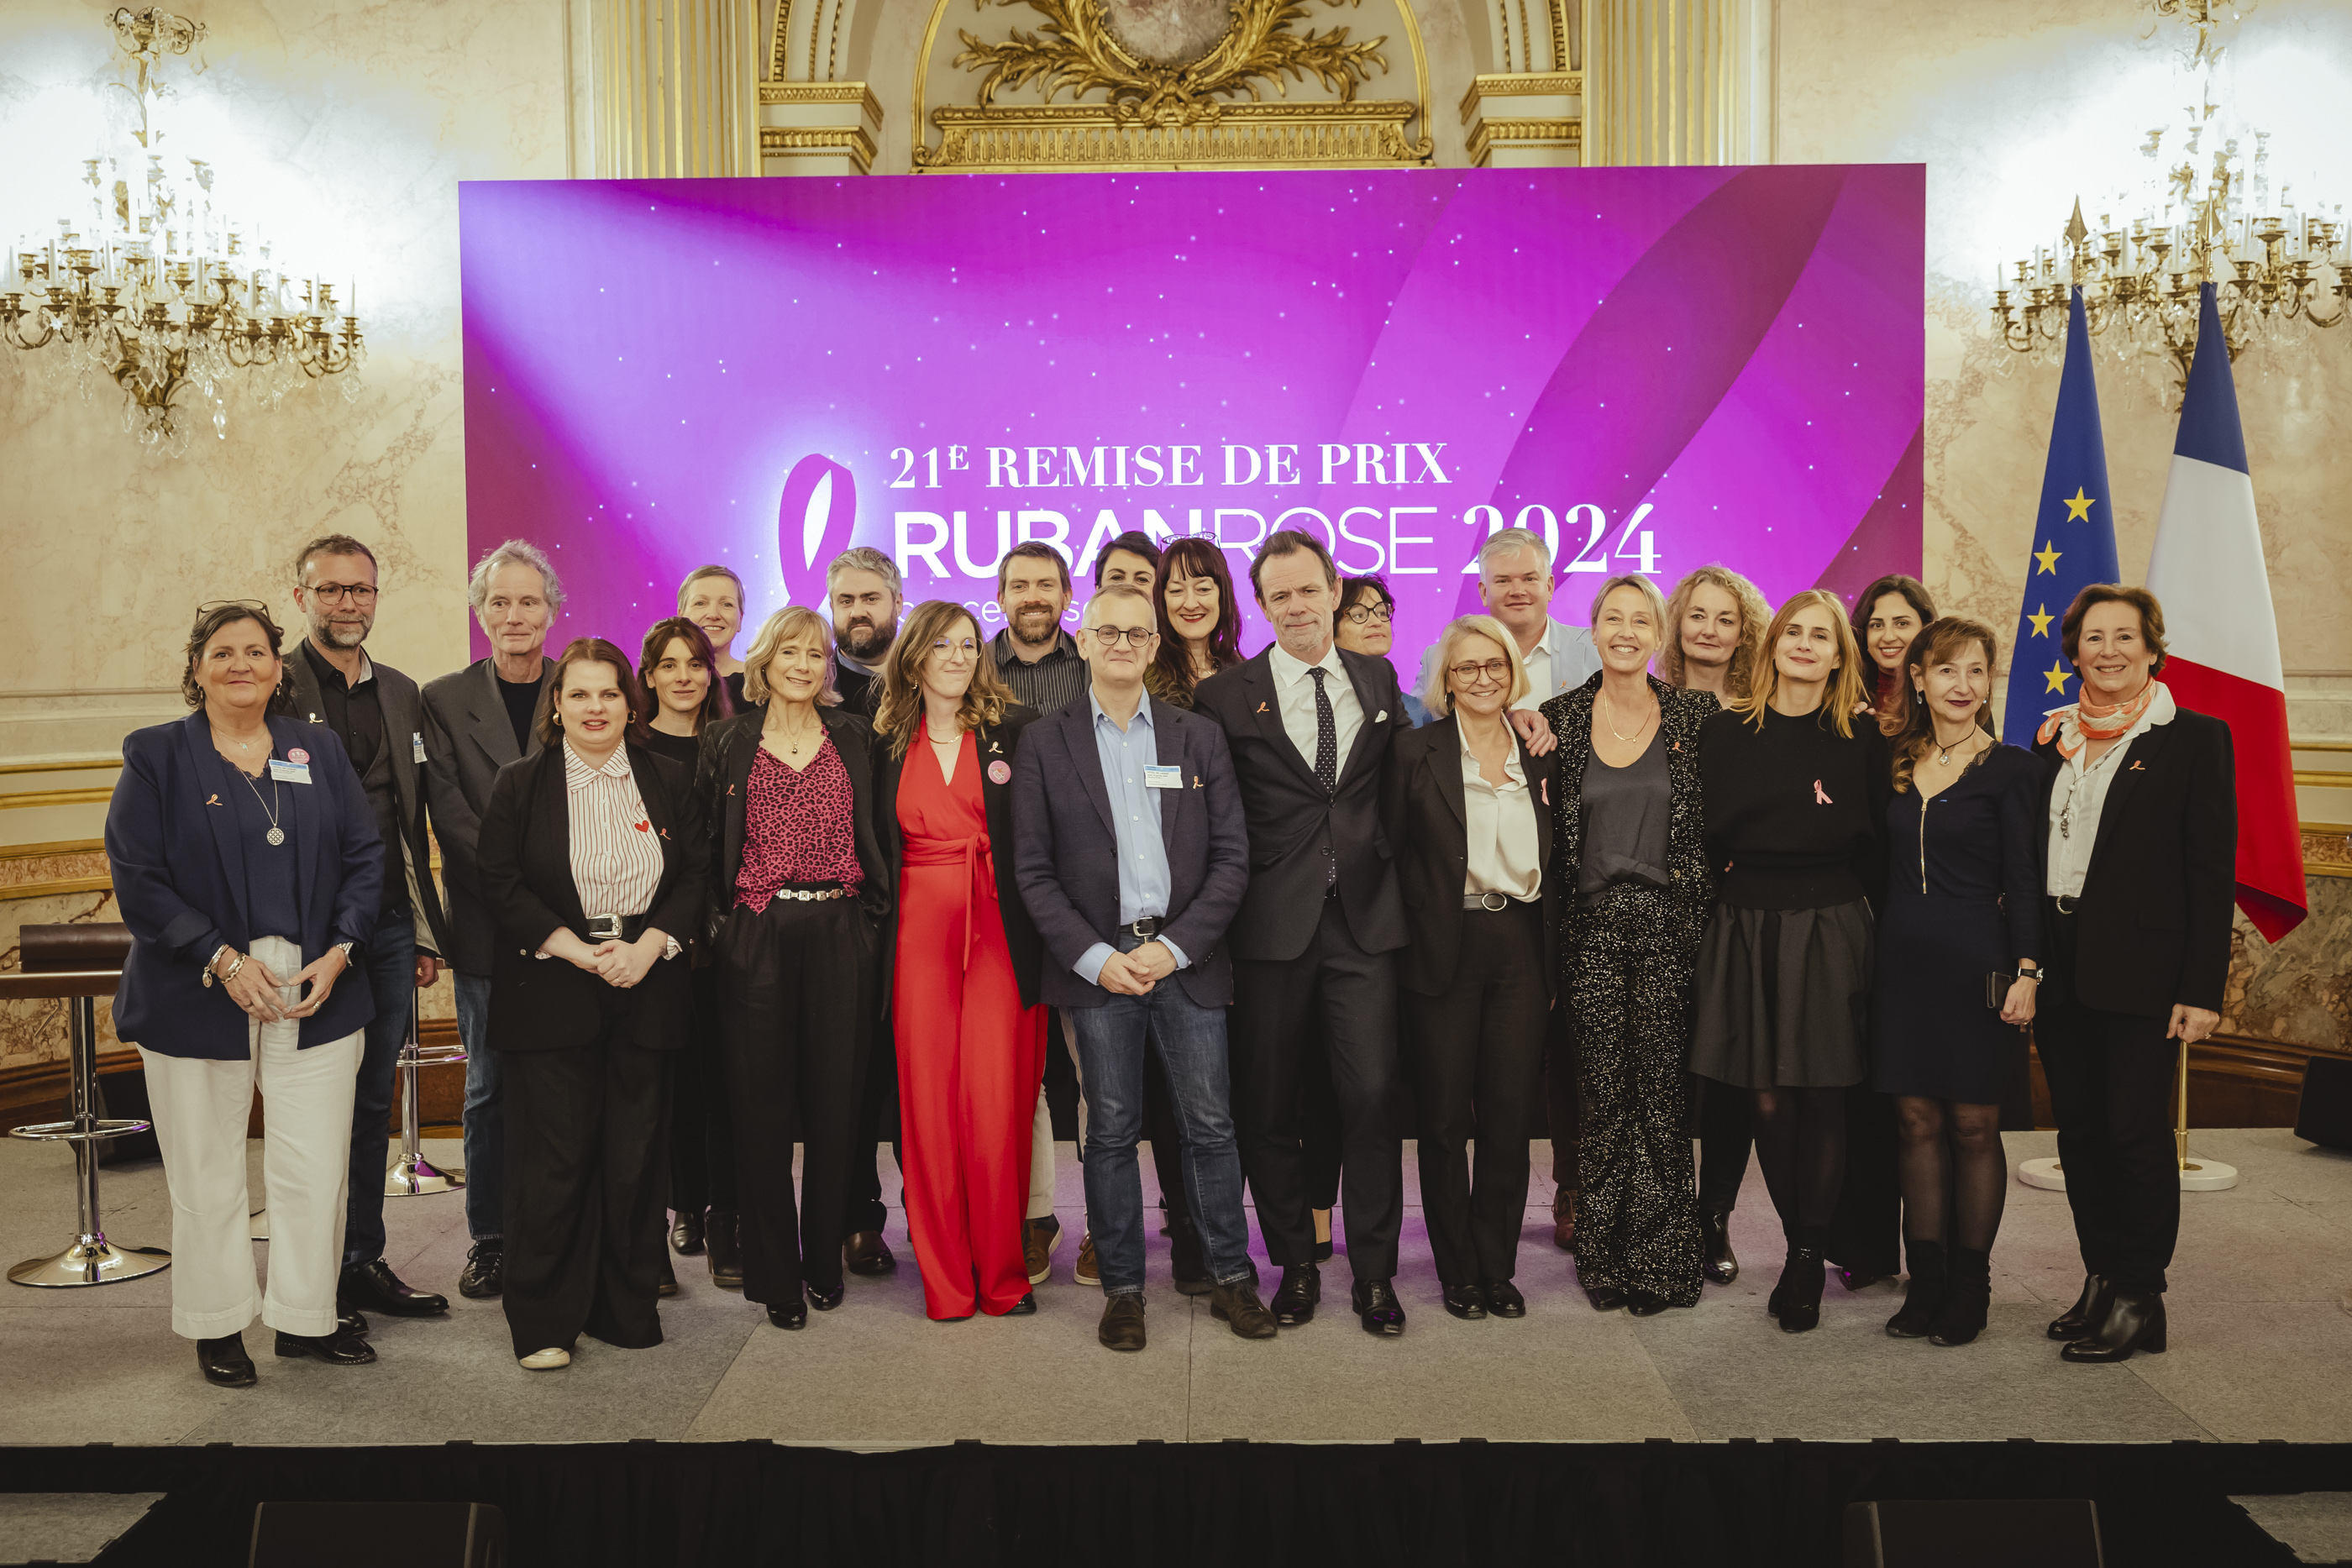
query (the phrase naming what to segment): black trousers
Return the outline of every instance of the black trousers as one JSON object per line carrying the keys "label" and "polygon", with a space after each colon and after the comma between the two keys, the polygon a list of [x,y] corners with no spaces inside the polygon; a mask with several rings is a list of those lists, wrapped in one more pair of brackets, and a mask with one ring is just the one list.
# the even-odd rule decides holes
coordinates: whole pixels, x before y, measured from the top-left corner
{"label": "black trousers", "polygon": [[1342,1154],[1342,1123],[1328,1066],[1328,1048],[1324,1052],[1308,1052],[1303,1063],[1300,1133],[1306,1198],[1309,1209],[1329,1210],[1335,1206],[1339,1190]]}
{"label": "black trousers", "polygon": [[721,1054],[718,974],[714,964],[691,971],[693,1004],[688,1045],[674,1061],[672,1123],[669,1143],[670,1208],[680,1213],[699,1213],[709,1207],[730,1211],[738,1207],[734,1145]]}
{"label": "black trousers", "polygon": [[1866,1082],[1850,1087],[1845,1096],[1846,1151],[1843,1179],[1825,1251],[1827,1259],[1848,1269],[1890,1277],[1901,1271],[1901,1196],[1898,1172],[1900,1132],[1894,1097],[1878,1092]]}
{"label": "black trousers", "polygon": [[1689,1078],[1697,1102],[1696,1122],[1699,1148],[1697,1186],[1699,1207],[1703,1210],[1727,1213],[1734,1208],[1748,1166],[1753,1144],[1752,1095],[1746,1091],[1694,1074]]}
{"label": "black trousers", "polygon": [[[1540,1080],[1549,1002],[1544,981],[1540,905],[1513,903],[1501,911],[1464,911],[1458,958],[1451,986],[1435,997],[1401,991],[1405,1048],[1417,1096],[1419,1188],[1440,1282],[1458,1287],[1514,1277],[1530,1176],[1528,1142]],[[1475,1138],[1475,1166],[1467,1146]]]}
{"label": "black trousers", "polygon": [[2169,1018],[2122,1014],[2061,1001],[2037,1017],[2035,1037],[2058,1128],[2058,1149],[2085,1272],[2099,1274],[2129,1291],[2164,1291],[2178,1237],[2180,1204],[2172,1101],[2179,1044],[2166,1036]]}
{"label": "black trousers", "polygon": [[847,1155],[847,1181],[842,1234],[883,1230],[888,1218],[878,1167],[879,1148],[887,1131],[895,1163],[903,1174],[904,1159],[898,1127],[898,1084],[895,1044],[884,1030],[877,1012],[884,981],[877,977],[877,1016],[869,1022],[865,1041],[865,1071]]}
{"label": "black trousers", "polygon": [[627,1044],[633,994],[615,990],[604,1002],[604,1026],[597,1040],[573,1049],[499,1052],[506,1111],[503,1306],[518,1358],[549,1348],[571,1348],[582,1333],[621,1348],[646,1348],[663,1340],[656,1303],[666,1239],[664,1219],[671,1054]]}
{"label": "black trousers", "polygon": [[1548,1015],[1543,1071],[1546,1095],[1547,1126],[1552,1150],[1552,1180],[1562,1193],[1572,1194],[1578,1189],[1582,1129],[1582,1110],[1579,1088],[1580,1067],[1577,1034],[1572,1008],[1558,1007]]}
{"label": "black trousers", "polygon": [[1393,1278],[1402,1214],[1402,1142],[1396,1112],[1399,1080],[1395,973],[1391,955],[1366,952],[1356,944],[1337,900],[1326,899],[1306,951],[1291,961],[1235,961],[1235,1002],[1230,1036],[1234,1116],[1242,1156],[1270,1260],[1280,1267],[1312,1263],[1315,1247],[1301,1136],[1302,1075],[1308,1052],[1325,1051],[1342,1122],[1342,1205],[1348,1252],[1357,1279]]}
{"label": "black trousers", "polygon": [[[842,1285],[843,1217],[846,1214],[850,1155],[876,996],[873,974],[877,948],[871,924],[853,901],[778,901],[758,911],[734,908],[721,926],[717,943],[726,1075],[735,1134],[745,1299],[775,1305],[800,1301],[805,1285],[831,1291]],[[801,1135],[803,1202],[794,1202],[793,1129]]]}

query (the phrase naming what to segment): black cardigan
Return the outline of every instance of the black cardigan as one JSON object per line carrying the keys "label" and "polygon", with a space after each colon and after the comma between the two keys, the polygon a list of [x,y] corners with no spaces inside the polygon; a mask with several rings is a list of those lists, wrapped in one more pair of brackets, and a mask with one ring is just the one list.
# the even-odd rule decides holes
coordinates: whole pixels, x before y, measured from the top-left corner
{"label": "black cardigan", "polygon": [[[694,787],[707,821],[710,842],[709,895],[704,929],[712,938],[731,908],[746,837],[746,787],[758,755],[765,716],[764,705],[741,712],[704,730]],[[863,875],[856,904],[868,919],[881,924],[893,910],[894,866],[882,852],[877,828],[875,758],[884,747],[866,716],[845,705],[818,707],[817,713],[844,763],[854,789],[854,842]]]}
{"label": "black cardigan", "polygon": [[[2075,921],[2076,951],[2073,973],[2053,972],[2053,999],[2068,998],[2105,1011],[2168,1018],[2174,1004],[2221,1011],[2231,951],[2237,818],[2231,734],[2224,721],[2183,708],[2169,721],[2136,736],[2107,788]],[[2047,885],[2048,809],[2061,763],[2053,743],[2039,743],[2032,748],[2043,769],[2034,841],[2044,889]]]}
{"label": "black cardigan", "polygon": [[[1675,688],[1652,675],[1647,680],[1659,705],[1661,735],[1665,746],[1670,788],[1667,862],[1670,893],[1696,927],[1705,925],[1717,889],[1706,840],[1706,810],[1701,780],[1701,736],[1721,709],[1710,692]],[[1597,673],[1578,688],[1548,700],[1540,710],[1557,739],[1552,804],[1554,860],[1546,865],[1547,880],[1559,882],[1564,890],[1560,948],[1572,961],[1581,941],[1583,915],[1574,893],[1582,851],[1581,782],[1591,758],[1595,702],[1605,674]]]}
{"label": "black cardigan", "polygon": [[[1039,716],[1034,708],[1008,704],[999,724],[981,726],[977,732],[985,811],[1003,924],[1023,1006],[1039,1005],[1043,946],[1018,886],[1015,863],[1011,764],[1022,729]],[[903,860],[903,841],[898,817],[898,800],[906,758],[893,755],[889,737],[877,734],[875,744],[875,827],[890,886],[898,886]],[[897,921],[885,921],[880,933],[883,1006],[887,1014],[892,991]],[[994,763],[1005,763],[1003,779],[995,776]]]}
{"label": "black cardigan", "polygon": [[[1452,716],[1395,736],[1383,784],[1389,797],[1381,815],[1401,831],[1397,877],[1410,940],[1399,954],[1398,981],[1404,989],[1425,996],[1442,995],[1454,981],[1464,927],[1463,890],[1466,873],[1466,787],[1463,779],[1459,722]],[[1537,827],[1544,952],[1543,978],[1549,995],[1555,989],[1557,965],[1554,938],[1560,908],[1560,887],[1554,862],[1553,758],[1533,758],[1522,739],[1515,741]]]}
{"label": "black cardigan", "polygon": [[[564,747],[557,744],[502,768],[495,779],[476,848],[486,900],[496,922],[488,1043],[496,1051],[554,1050],[584,1046],[603,1029],[604,1001],[615,993],[606,981],[563,960],[532,956],[558,926],[579,930],[586,918],[571,869]],[[626,758],[649,821],[662,846],[664,869],[645,922],[684,945],[695,935],[704,904],[709,850],[702,807],[682,768],[649,750],[630,744]],[[677,1050],[687,1044],[689,1009],[688,965],[683,951],[677,959],[659,959],[633,991],[626,1043],[655,1050]]]}

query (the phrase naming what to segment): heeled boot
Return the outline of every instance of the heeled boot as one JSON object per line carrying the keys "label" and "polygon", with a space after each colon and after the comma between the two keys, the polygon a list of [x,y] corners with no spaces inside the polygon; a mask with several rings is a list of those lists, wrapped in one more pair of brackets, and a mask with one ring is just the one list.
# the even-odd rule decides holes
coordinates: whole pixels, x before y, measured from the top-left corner
{"label": "heeled boot", "polygon": [[743,1268],[740,1249],[738,1211],[713,1207],[709,1212],[704,1240],[712,1283],[723,1289],[740,1290],[743,1286]]}
{"label": "heeled boot", "polygon": [[1707,1208],[1701,1211],[1702,1245],[1704,1256],[1702,1273],[1706,1282],[1727,1286],[1738,1278],[1739,1265],[1728,1238],[1729,1209]]}
{"label": "heeled boot", "polygon": [[1930,1334],[1948,1286],[1945,1244],[1937,1240],[1910,1240],[1907,1245],[1909,1277],[1902,1308],[1885,1322],[1885,1331],[1890,1336],[1904,1339],[1926,1338]]}
{"label": "heeled boot", "polygon": [[1953,1248],[1949,1253],[1949,1281],[1945,1299],[1933,1318],[1931,1342],[1936,1345],[1948,1347],[1969,1343],[1983,1331],[1987,1322],[1990,1301],[1990,1259],[1987,1251]]}
{"label": "heeled boot", "polygon": [[1809,1238],[1788,1250],[1782,1274],[1774,1293],[1780,1327],[1786,1333],[1804,1333],[1817,1327],[1825,1278],[1825,1260],[1817,1238]]}
{"label": "heeled boot", "polygon": [[2124,1362],[2137,1350],[2158,1354],[2167,1349],[2167,1328],[2163,1295],[2160,1291],[2134,1291],[2117,1287],[2105,1319],[2092,1334],[2067,1343],[2060,1354],[2064,1361],[2081,1364],[2107,1364]]}

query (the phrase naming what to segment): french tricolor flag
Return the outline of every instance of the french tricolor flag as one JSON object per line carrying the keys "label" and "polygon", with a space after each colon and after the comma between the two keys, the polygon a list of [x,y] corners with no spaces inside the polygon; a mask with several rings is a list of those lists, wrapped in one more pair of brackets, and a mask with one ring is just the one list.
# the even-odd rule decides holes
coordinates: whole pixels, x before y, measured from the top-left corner
{"label": "french tricolor flag", "polygon": [[2277,943],[2306,916],[2307,899],[2289,747],[2282,658],[2226,340],[2212,283],[2202,285],[2200,326],[2147,583],[2163,603],[2168,656],[2161,677],[2181,706],[2221,718],[2231,726],[2238,774],[2237,903],[2265,939]]}

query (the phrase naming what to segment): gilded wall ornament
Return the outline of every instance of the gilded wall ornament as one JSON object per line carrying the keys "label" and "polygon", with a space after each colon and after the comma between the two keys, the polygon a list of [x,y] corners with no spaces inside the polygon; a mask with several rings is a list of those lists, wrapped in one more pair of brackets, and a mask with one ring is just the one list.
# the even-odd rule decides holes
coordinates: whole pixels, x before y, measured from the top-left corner
{"label": "gilded wall ornament", "polygon": [[[1344,101],[1353,101],[1357,87],[1390,68],[1381,49],[1387,37],[1353,42],[1347,28],[1292,30],[1310,14],[1307,0],[975,0],[976,5],[1024,3],[1047,18],[1035,34],[1015,30],[1001,42],[986,42],[960,30],[964,48],[953,60],[958,67],[988,72],[978,95],[982,108],[992,105],[996,91],[1036,85],[1048,103],[1066,90],[1074,100],[1100,90],[1115,116],[1178,125],[1218,118],[1223,99],[1243,93],[1261,102],[1265,85],[1287,97],[1286,80],[1316,80]],[[1230,18],[1214,32],[1221,10]]]}

